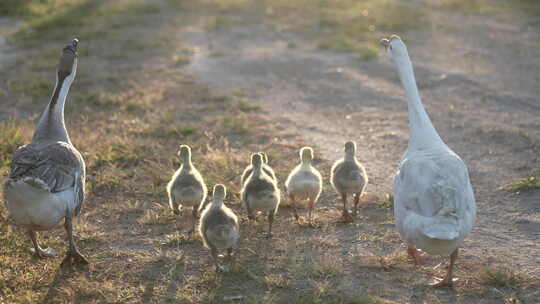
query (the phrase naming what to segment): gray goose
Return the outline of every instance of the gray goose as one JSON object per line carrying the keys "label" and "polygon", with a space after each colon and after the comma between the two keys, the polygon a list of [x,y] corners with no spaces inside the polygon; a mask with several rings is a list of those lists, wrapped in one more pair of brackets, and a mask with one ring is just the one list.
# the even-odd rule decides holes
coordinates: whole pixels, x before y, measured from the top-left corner
{"label": "gray goose", "polygon": [[218,261],[218,250],[223,248],[227,250],[229,260],[232,265],[234,263],[232,255],[233,249],[237,245],[239,237],[239,226],[238,219],[234,212],[223,203],[226,196],[226,190],[225,186],[221,184],[216,184],[213,190],[213,198],[210,204],[207,204],[206,208],[202,211],[199,227],[199,232],[203,240],[204,245],[211,250],[211,254],[218,272],[223,270]]}
{"label": "gray goose", "polygon": [[313,157],[313,149],[310,147],[303,147],[300,151],[300,157],[301,163],[294,168],[289,175],[285,183],[288,195],[291,200],[295,218],[298,224],[299,222],[299,217],[296,208],[296,200],[308,200],[308,206],[309,210],[308,221],[309,225],[313,227],[312,220],[312,210],[320,195],[322,190],[322,178],[320,172],[311,165]]}
{"label": "gray goose", "polygon": [[344,158],[341,159],[335,162],[331,170],[331,183],[335,190],[341,195],[343,203],[343,212],[341,221],[346,223],[354,221],[347,210],[347,194],[354,194],[354,204],[353,215],[356,215],[359,200],[368,182],[368,178],[364,167],[356,160],[356,144],[352,141],[345,142],[344,151]]}
{"label": "gray goose", "polygon": [[64,48],[58,67],[56,84],[50,101],[42,113],[37,124],[31,143],[21,147],[16,151],[13,157],[10,174],[5,182],[4,191],[7,209],[17,225],[24,227],[27,231],[33,243],[33,252],[36,256],[41,258],[55,255],[52,249],[46,249],[39,247],[37,231],[49,230],[56,226],[63,219],[69,242],[69,246],[64,262],[73,263],[88,264],[87,260],[78,250],[73,239],[73,218],[79,214],[83,204],[85,193],[85,164],[81,155],[72,144],[65,126],[64,109],[67,94],[76,74],[78,40],[74,39],[71,43]]}
{"label": "gray goose", "polygon": [[[268,157],[266,153],[264,152],[259,152],[257,153],[261,155],[263,163],[262,167],[266,174],[267,174],[273,179],[277,182],[277,178],[274,171],[268,164]],[[252,167],[251,162],[244,170],[241,176],[241,187],[243,187],[247,179],[251,174],[253,170],[253,165]]]}
{"label": "gray goose", "polygon": [[249,220],[254,218],[253,213],[255,211],[260,211],[267,212],[269,225],[267,237],[272,237],[272,230],[273,218],[278,209],[280,201],[280,191],[277,185],[277,182],[263,170],[263,156],[259,153],[252,154],[252,164],[253,170],[245,182],[240,194],[245,205]]}
{"label": "gray goose", "polygon": [[167,186],[167,191],[169,199],[169,205],[175,214],[180,214],[180,205],[188,207],[192,207],[193,224],[188,233],[192,233],[195,229],[196,222],[199,210],[202,211],[207,194],[207,188],[203,178],[192,162],[191,157],[192,156],[191,149],[188,145],[181,145],[179,150],[178,155],[182,161],[181,167],[175,172]]}

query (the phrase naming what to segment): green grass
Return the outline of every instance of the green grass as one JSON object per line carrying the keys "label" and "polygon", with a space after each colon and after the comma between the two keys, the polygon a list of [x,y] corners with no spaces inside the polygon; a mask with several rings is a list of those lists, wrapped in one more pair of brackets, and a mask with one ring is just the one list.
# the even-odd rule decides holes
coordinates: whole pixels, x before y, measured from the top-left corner
{"label": "green grass", "polygon": [[34,45],[35,43],[31,40],[37,40],[45,38],[50,39],[65,39],[69,37],[79,36],[82,40],[105,33],[96,21],[103,23],[112,23],[114,27],[120,27],[130,25],[141,21],[141,19],[131,18],[118,18],[119,15],[132,16],[156,13],[160,11],[159,6],[141,1],[128,1],[124,0],[116,1],[94,0],[45,0],[41,1],[23,1],[16,10],[10,13],[20,16],[26,21],[18,32],[14,41]]}
{"label": "green grass", "polygon": [[519,178],[514,180],[507,184],[502,186],[502,189],[516,193],[518,193],[530,191],[536,189],[540,189],[540,175],[533,175],[523,178]]}
{"label": "green grass", "polygon": [[[424,24],[422,11],[404,2],[395,0],[369,0],[363,1],[347,0],[325,1],[295,0],[288,1],[280,0],[269,0],[257,5],[255,0],[232,1],[226,0],[208,0],[203,8],[217,11],[215,28],[228,28],[236,24],[230,17],[223,17],[222,13],[232,14],[240,12],[261,16],[266,18],[268,25],[272,25],[276,28],[284,28],[289,31],[302,33],[317,43],[318,49],[341,52],[355,52],[360,54],[360,59],[365,61],[371,60],[377,56],[379,47],[377,44],[380,37],[389,33],[401,34],[408,30],[419,28]],[[294,43],[288,47],[295,47]],[[299,20],[298,16],[303,16]]]}
{"label": "green grass", "polygon": [[517,288],[525,283],[525,278],[514,270],[507,268],[497,268],[493,269],[487,268],[480,275],[480,280],[482,284],[495,287],[502,288]]}
{"label": "green grass", "polygon": [[39,76],[30,75],[21,77],[8,83],[8,89],[14,93],[34,97],[40,97],[44,98],[48,97],[51,93],[53,89],[54,83],[49,79]]}
{"label": "green grass", "polygon": [[0,176],[7,170],[9,165],[11,162],[11,156],[14,154],[18,147],[22,146],[29,137],[29,131],[31,124],[29,120],[11,118],[6,120],[0,121]]}
{"label": "green grass", "polygon": [[252,101],[241,99],[238,103],[238,107],[240,111],[245,112],[251,112],[260,111],[262,108],[262,106]]}

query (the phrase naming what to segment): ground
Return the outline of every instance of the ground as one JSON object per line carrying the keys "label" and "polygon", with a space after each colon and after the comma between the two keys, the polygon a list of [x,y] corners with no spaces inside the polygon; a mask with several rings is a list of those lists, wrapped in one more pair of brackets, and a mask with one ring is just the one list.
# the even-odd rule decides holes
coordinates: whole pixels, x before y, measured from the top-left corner
{"label": "ground", "polygon": [[[81,40],[77,78],[69,95],[66,114],[71,139],[86,159],[88,194],[84,209],[76,224],[77,242],[91,265],[74,269],[59,267],[64,254],[52,259],[38,260],[29,255],[30,242],[23,231],[11,224],[6,208],[0,205],[0,303],[401,303],[537,303],[540,285],[540,143],[539,104],[540,6],[531,0],[512,1],[428,0],[409,1],[405,4],[392,0],[349,1],[266,0],[142,1],[47,0],[43,1],[7,1],[0,9],[0,65],[0,175],[5,178],[14,149],[30,140],[35,120],[51,93],[60,48],[75,35]],[[444,274],[447,257],[431,257],[426,265],[415,267],[407,257],[392,220],[392,180],[408,140],[406,101],[397,75],[376,41],[393,33],[400,34],[408,46],[424,105],[442,138],[468,165],[478,205],[478,220],[458,259],[456,275],[460,280],[454,288],[437,290],[426,286],[432,277]],[[237,265],[225,274],[215,274],[209,254],[198,236],[188,237],[184,232],[190,225],[189,212],[177,218],[168,210],[165,185],[178,165],[176,151],[181,143],[193,146],[193,159],[210,188],[216,183],[224,183],[229,189],[228,204],[240,215],[242,239],[237,254]],[[324,190],[315,213],[317,228],[297,227],[283,196],[272,240],[261,237],[266,225],[261,215],[257,223],[249,223],[238,197],[240,175],[252,151],[267,151],[281,182],[298,161],[298,148],[312,145],[316,154],[315,164],[325,176]],[[340,202],[328,182],[330,164],[342,156],[344,141],[356,140],[359,158],[371,179],[354,224],[338,224]],[[39,234],[43,245],[59,249],[66,245],[63,229]]]}

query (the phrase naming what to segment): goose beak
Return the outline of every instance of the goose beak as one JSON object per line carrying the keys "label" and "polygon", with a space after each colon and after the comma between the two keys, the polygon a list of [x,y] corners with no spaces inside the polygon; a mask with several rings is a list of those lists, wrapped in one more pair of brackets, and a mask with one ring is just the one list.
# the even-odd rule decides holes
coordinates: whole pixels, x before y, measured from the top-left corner
{"label": "goose beak", "polygon": [[78,41],[77,37],[76,38],[72,40],[71,44],[69,44],[63,48],[63,53],[60,59],[58,70],[60,72],[67,75],[71,74],[75,65],[75,61],[77,57]]}
{"label": "goose beak", "polygon": [[385,38],[384,38],[380,40],[379,43],[380,44],[385,47],[385,50],[388,49],[388,48],[390,44],[390,40]]}

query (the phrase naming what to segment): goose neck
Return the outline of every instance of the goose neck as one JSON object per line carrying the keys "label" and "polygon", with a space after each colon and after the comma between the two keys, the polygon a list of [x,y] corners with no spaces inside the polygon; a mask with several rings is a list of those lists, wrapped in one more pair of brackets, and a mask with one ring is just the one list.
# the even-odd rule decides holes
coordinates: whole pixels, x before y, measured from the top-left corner
{"label": "goose neck", "polygon": [[64,117],[64,109],[66,100],[73,78],[72,76],[62,77],[58,75],[54,90],[51,98],[47,106],[40,116],[33,139],[33,141],[48,140],[71,142],[66,128]]}
{"label": "goose neck", "polygon": [[409,147],[420,149],[428,148],[433,145],[442,143],[441,139],[433,126],[429,117],[423,106],[416,82],[412,64],[409,58],[407,57],[397,61],[398,73],[404,89],[408,104],[410,136]]}

